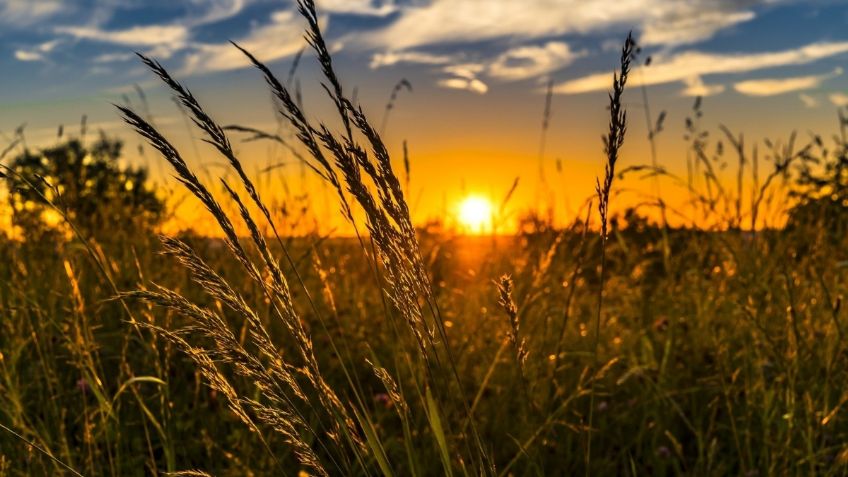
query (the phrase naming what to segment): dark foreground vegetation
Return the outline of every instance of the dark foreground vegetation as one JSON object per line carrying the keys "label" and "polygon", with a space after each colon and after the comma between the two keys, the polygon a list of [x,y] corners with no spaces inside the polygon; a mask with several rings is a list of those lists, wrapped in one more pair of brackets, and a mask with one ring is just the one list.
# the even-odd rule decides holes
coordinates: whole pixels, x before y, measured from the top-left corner
{"label": "dark foreground vegetation", "polygon": [[[844,475],[848,470],[848,356],[843,298],[848,288],[848,196],[846,123],[840,114],[841,136],[761,144],[760,157],[738,136],[722,131],[723,146],[698,129],[699,103],[688,121],[692,158],[689,178],[679,179],[656,165],[621,167],[618,163],[626,123],[621,100],[636,47],[628,38],[610,97],[610,128],[604,144],[607,168],[582,218],[563,229],[528,215],[515,237],[460,237],[437,228],[417,229],[411,223],[402,188],[383,143],[362,112],[346,98],[320,33],[311,0],[299,3],[309,26],[307,34],[326,75],[327,90],[340,113],[337,127],[308,122],[282,82],[247,52],[301,144],[305,159],[337,195],[342,213],[357,224],[357,238],[294,237],[290,209],[266,205],[229,143],[231,130],[219,127],[188,91],[153,60],[141,58],[165,82],[234,172],[218,184],[198,179],[164,135],[132,110],[121,106],[121,115],[171,166],[176,177],[219,226],[214,240],[190,233],[160,238],[154,233],[167,208],[148,188],[144,171],[119,167],[119,143],[75,138],[47,151],[21,153],[0,169],[9,189],[9,205],[21,234],[0,241],[0,475],[576,475]],[[696,226],[669,227],[664,220],[647,221],[638,209],[615,214],[615,183],[636,174],[685,184],[692,198],[686,210],[673,210],[658,198],[645,204],[663,218],[677,214]],[[739,179],[730,187],[715,171],[734,153]],[[775,216],[785,217],[785,227],[762,227]]]}

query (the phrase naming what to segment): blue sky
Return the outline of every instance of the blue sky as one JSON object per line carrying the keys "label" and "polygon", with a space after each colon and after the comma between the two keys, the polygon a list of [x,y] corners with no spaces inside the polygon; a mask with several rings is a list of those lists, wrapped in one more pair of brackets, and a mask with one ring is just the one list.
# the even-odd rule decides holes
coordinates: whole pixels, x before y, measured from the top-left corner
{"label": "blue sky", "polygon": [[[622,40],[631,29],[653,63],[634,72],[629,85],[647,84],[655,112],[668,109],[669,115],[668,163],[671,168],[683,165],[677,148],[683,120],[695,96],[703,96],[715,126],[719,121],[759,137],[786,135],[790,130],[831,130],[836,107],[848,105],[848,27],[848,2],[832,0],[616,0],[324,0],[317,3],[345,85],[357,88],[363,105],[373,116],[380,116],[393,83],[407,77],[414,86],[412,93],[402,93],[387,136],[393,148],[406,138],[426,170],[456,163],[457,154],[469,165],[441,178],[453,184],[447,187],[508,188],[512,178],[526,172],[537,150],[544,85],[553,80],[555,95],[549,155],[597,166],[598,136],[605,126],[604,99]],[[155,114],[178,135],[188,136],[168,96],[131,53],[136,50],[154,57],[185,82],[223,123],[274,124],[263,82],[227,40],[236,40],[285,76],[293,55],[304,46],[301,21],[291,0],[0,0],[0,132],[6,134],[24,122],[32,142],[49,141],[59,124],[74,124],[85,113],[93,125],[121,134],[126,133],[109,102],[136,101],[133,84],[146,91]],[[318,72],[307,53],[299,74],[311,112],[319,116],[326,106],[314,81]],[[502,167],[478,180],[471,171],[494,160]],[[631,146],[634,156],[645,152],[644,140]],[[635,94],[629,100],[634,108],[641,107]],[[635,135],[643,134],[635,120]]]}
{"label": "blue sky", "polygon": [[[718,92],[707,86],[717,75],[725,89],[751,77],[776,80],[795,74],[819,77],[795,88],[749,84],[749,94],[813,90],[838,74],[832,73],[848,52],[848,7],[844,2],[828,1],[623,0],[614,2],[595,0],[434,0],[421,1],[327,0],[317,2],[340,55],[367,62],[370,68],[400,67],[426,70],[440,86],[484,93],[492,83],[506,83],[554,77],[562,94],[604,88],[606,84],[575,83],[595,64],[590,60],[615,47],[629,28],[655,56],[655,82],[706,85],[688,91]],[[65,89],[49,83],[52,73],[73,76],[66,89],[83,88],[75,79],[84,78],[88,87],[107,88],[145,79],[130,53],[136,49],[176,66],[181,75],[206,75],[245,67],[245,62],[226,42],[234,38],[271,63],[289,57],[303,46],[300,21],[290,0],[1,0],[0,9],[3,43],[2,59],[4,91],[9,85],[25,97],[23,86],[29,86],[29,96],[39,95],[38,87],[52,87],[59,95]],[[765,54],[784,55],[768,59]]]}
{"label": "blue sky", "polygon": [[[537,84],[553,76],[559,93],[570,94],[606,89],[606,81],[592,80],[594,72],[605,75],[623,34],[631,28],[654,59],[652,74],[645,74],[648,83],[677,84],[683,94],[713,94],[733,90],[747,95],[804,94],[816,100],[830,100],[821,93],[840,93],[840,69],[848,51],[848,5],[839,1],[723,0],[623,0],[617,1],[585,0],[326,0],[318,2],[339,57],[393,76],[409,72],[409,76],[425,77],[424,83],[483,94],[493,86],[508,87],[516,83]],[[150,80],[130,53],[137,50],[160,59],[182,76],[210,76],[246,67],[244,59],[226,43],[235,39],[269,62],[283,61],[302,48],[301,23],[289,0],[0,0],[1,50],[3,102],[107,91]]]}

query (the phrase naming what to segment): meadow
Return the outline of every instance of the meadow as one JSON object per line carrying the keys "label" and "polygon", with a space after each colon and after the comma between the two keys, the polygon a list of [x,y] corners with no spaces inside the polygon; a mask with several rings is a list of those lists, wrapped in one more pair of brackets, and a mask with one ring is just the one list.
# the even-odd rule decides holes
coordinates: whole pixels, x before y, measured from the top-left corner
{"label": "meadow", "polygon": [[[746,144],[737,132],[701,130],[700,99],[687,119],[690,177],[675,177],[650,158],[622,158],[629,140],[624,102],[628,74],[639,48],[627,37],[615,76],[610,75],[609,126],[597,148],[607,167],[571,225],[557,228],[541,213],[525,212],[514,235],[464,235],[438,225],[416,226],[410,217],[403,174],[416,164],[391,157],[377,130],[341,85],[311,0],[300,0],[311,51],[322,67],[326,92],[339,114],[315,123],[285,82],[245,49],[297,144],[298,157],[329,187],[355,233],[351,238],[301,233],[298,212],[264,197],[231,145],[240,132],[209,116],[188,89],[152,58],[139,59],[170,88],[197,129],[232,171],[219,181],[195,171],[147,116],[126,106],[116,106],[124,119],[159,155],[181,186],[217,226],[214,233],[156,234],[166,213],[145,192],[146,172],[120,168],[121,183],[85,196],[66,184],[86,184],[78,169],[64,170],[65,178],[34,173],[43,156],[9,165],[21,146],[10,143],[0,167],[22,235],[0,240],[0,475],[352,475],[745,475],[845,475],[848,471],[848,355],[842,298],[848,291],[848,122],[840,112],[835,136],[792,137],[765,144]],[[683,183],[691,197],[685,209],[671,207],[657,195],[641,209],[616,208],[617,186],[624,179]],[[109,141],[77,138],[59,152],[82,163],[82,157],[116,158]],[[734,172],[729,183],[715,172],[727,162]],[[655,118],[651,136],[661,133],[662,119]]]}

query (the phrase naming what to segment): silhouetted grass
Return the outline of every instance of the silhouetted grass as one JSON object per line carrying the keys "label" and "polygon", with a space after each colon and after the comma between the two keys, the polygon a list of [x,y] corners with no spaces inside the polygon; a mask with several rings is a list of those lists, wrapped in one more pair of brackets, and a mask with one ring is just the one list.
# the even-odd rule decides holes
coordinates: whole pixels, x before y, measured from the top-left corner
{"label": "silhouetted grass", "polygon": [[[83,475],[533,475],[843,475],[848,469],[848,444],[844,299],[848,258],[845,234],[847,140],[843,134],[828,148],[819,137],[799,146],[796,138],[757,146],[724,129],[737,167],[732,188],[720,175],[723,159],[700,128],[700,99],[686,125],[692,160],[688,178],[676,177],[651,158],[649,166],[624,155],[625,87],[636,47],[627,37],[609,98],[610,125],[604,141],[605,169],[583,215],[564,228],[528,217],[514,237],[466,237],[414,227],[407,204],[409,159],[404,187],[394,169],[389,150],[365,113],[345,92],[322,35],[313,2],[300,0],[308,40],[320,64],[338,124],[309,119],[290,90],[293,74],[284,83],[258,58],[235,44],[262,76],[298,145],[283,133],[220,125],[189,90],[154,59],[140,58],[167,87],[234,174],[216,181],[196,173],[147,113],[116,106],[129,125],[161,155],[180,184],[205,208],[221,239],[187,234],[160,237],[116,223],[114,233],[79,234],[57,191],[41,198],[72,233],[48,241],[1,239],[0,252],[0,475],[51,475],[71,469]],[[228,135],[234,131],[283,144],[332,190],[356,238],[300,236],[247,172]],[[690,202],[676,210],[657,197],[647,202],[663,209],[662,223],[614,207],[620,180],[637,173],[689,192]],[[38,190],[33,181],[50,181],[0,166],[3,176]],[[665,219],[665,212],[702,226],[673,228]],[[499,207],[500,220],[518,183],[517,178]],[[785,227],[768,226],[780,212],[789,220]]]}

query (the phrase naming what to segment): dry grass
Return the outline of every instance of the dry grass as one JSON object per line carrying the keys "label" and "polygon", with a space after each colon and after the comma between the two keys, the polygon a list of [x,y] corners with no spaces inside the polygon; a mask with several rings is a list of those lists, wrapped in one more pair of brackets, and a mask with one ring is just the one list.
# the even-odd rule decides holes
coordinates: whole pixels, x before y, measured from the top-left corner
{"label": "dry grass", "polygon": [[[86,475],[505,475],[843,475],[848,469],[844,407],[848,400],[842,298],[847,289],[845,236],[821,185],[841,188],[848,147],[844,134],[827,153],[820,139],[797,147],[796,139],[767,145],[768,154],[725,129],[723,133],[738,161],[734,188],[723,182],[699,124],[700,103],[687,123],[692,158],[689,178],[677,178],[658,165],[620,167],[626,127],[624,91],[637,46],[627,37],[610,95],[610,126],[604,140],[605,173],[597,182],[597,217],[589,199],[585,216],[562,230],[537,219],[514,238],[460,237],[417,230],[408,213],[409,157],[404,150],[405,184],[400,180],[378,131],[343,87],[323,37],[312,0],[298,0],[310,46],[317,57],[336,116],[332,123],[308,119],[297,93],[290,90],[300,55],[284,83],[258,58],[236,45],[264,78],[286,127],[275,133],[217,123],[194,95],[154,59],[140,58],[169,88],[191,121],[236,177],[214,181],[196,173],[150,117],[127,106],[117,106],[127,123],[163,157],[182,186],[206,209],[222,237],[124,235],[113,241],[76,234],[69,240],[46,243],[0,240],[0,350],[0,475],[49,475],[64,471]],[[279,143],[328,185],[357,238],[290,238],[230,142],[233,131]],[[658,197],[649,204],[709,226],[677,229],[613,210],[617,181],[638,171],[690,191],[689,209],[673,210]],[[776,187],[794,176],[805,214],[785,228],[753,229],[790,201]],[[759,154],[767,156],[773,168],[760,179]],[[384,113],[382,130],[403,84],[399,82]],[[811,165],[814,159],[826,164],[824,176]],[[498,212],[503,217],[517,179]],[[43,200],[62,215],[61,203]],[[542,143],[551,111],[547,102]]]}

